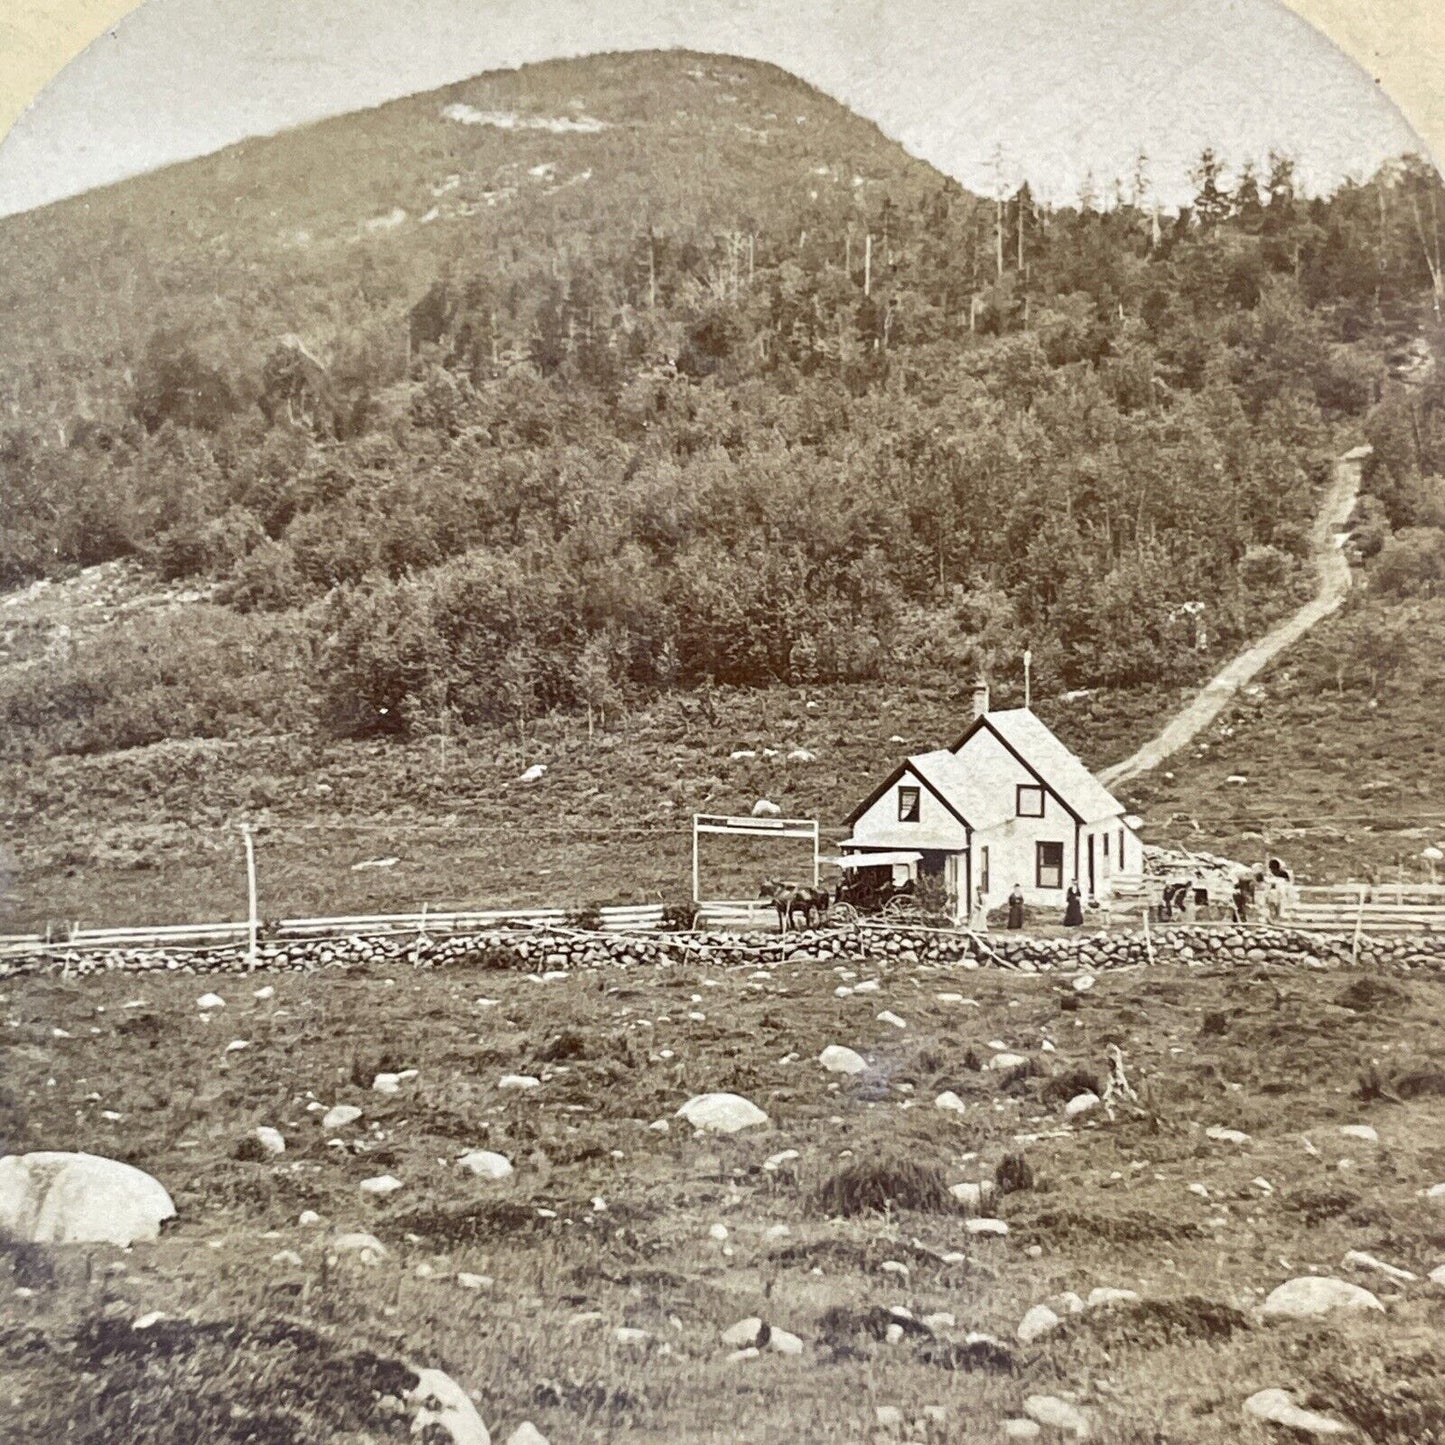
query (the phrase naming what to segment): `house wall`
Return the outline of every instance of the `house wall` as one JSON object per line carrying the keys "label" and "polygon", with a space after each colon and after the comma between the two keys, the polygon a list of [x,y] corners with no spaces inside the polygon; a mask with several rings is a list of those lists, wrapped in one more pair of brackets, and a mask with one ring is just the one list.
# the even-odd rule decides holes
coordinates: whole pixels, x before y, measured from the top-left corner
{"label": "house wall", "polygon": [[[1002,907],[1016,882],[1020,885],[1028,902],[1047,906],[1056,902],[1062,911],[1065,888],[1074,872],[1075,821],[1056,796],[1045,789],[1043,818],[1022,818],[1015,816],[1018,786],[1038,787],[1038,780],[995,735],[983,728],[971,737],[957,753],[989,801],[992,815],[999,820],[989,827],[976,829],[974,837],[974,885],[979,885],[983,860],[982,849],[988,847],[988,907]],[[1040,889],[1036,883],[1036,844],[1043,840],[1064,844],[1063,882],[1059,889]]]}
{"label": "house wall", "polygon": [[[869,844],[900,849],[941,849],[951,851],[963,850],[969,845],[966,829],[910,769],[863,814],[855,821],[852,837]],[[920,787],[921,797],[919,821],[914,823],[899,822],[899,787]]]}
{"label": "house wall", "polygon": [[[1118,873],[1140,873],[1143,867],[1142,846],[1137,836],[1123,825],[1121,814],[1078,825],[1056,795],[1046,789],[1043,818],[1012,817],[974,834],[975,875],[982,864],[982,848],[989,848],[989,907],[1002,906],[1016,881],[1022,886],[1028,903],[1047,906],[1057,903],[1061,910],[1069,881],[1076,877],[1087,898],[1089,891],[1089,841],[1092,836],[1095,856],[1094,892],[1101,900],[1109,896],[1110,879]],[[980,728],[957,753],[995,805],[995,813],[1015,813],[1017,785],[1037,785],[1037,779],[992,732]],[[1036,882],[1036,845],[1043,840],[1064,843],[1063,888],[1039,888]],[[1120,854],[1120,832],[1124,835],[1122,860]]]}

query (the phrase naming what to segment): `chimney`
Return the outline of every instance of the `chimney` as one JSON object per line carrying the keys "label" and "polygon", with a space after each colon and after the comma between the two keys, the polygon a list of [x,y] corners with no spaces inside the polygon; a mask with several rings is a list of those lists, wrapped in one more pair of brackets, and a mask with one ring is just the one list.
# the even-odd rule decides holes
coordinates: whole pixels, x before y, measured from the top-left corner
{"label": "chimney", "polygon": [[989,687],[983,675],[979,674],[975,681],[973,692],[973,714],[975,718],[983,717],[989,710]]}

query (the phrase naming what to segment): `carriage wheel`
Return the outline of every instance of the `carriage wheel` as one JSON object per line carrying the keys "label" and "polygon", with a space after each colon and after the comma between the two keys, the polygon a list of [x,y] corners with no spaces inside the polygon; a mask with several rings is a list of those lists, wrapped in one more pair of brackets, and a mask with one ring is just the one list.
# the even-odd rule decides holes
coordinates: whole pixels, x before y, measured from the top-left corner
{"label": "carriage wheel", "polygon": [[883,910],[884,918],[897,919],[916,919],[922,915],[916,900],[905,897],[898,897],[889,900]]}
{"label": "carriage wheel", "polygon": [[829,922],[847,926],[855,925],[859,920],[858,910],[852,904],[845,902],[834,902],[830,908],[827,916]]}

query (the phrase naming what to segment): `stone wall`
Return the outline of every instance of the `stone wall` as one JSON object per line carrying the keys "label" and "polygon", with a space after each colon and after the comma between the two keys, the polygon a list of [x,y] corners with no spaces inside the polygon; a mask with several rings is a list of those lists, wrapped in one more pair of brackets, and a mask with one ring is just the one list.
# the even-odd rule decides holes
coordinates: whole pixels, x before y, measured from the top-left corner
{"label": "stone wall", "polygon": [[[1445,970],[1445,935],[1414,935],[1401,938],[1361,937],[1357,952],[1350,937],[1255,925],[1183,925],[1149,931],[1088,932],[1055,938],[1002,934],[976,935],[905,927],[863,925],[787,935],[736,934],[723,932],[594,934],[558,929],[500,929],[456,935],[361,937],[271,942],[260,948],[259,970],[349,968],[372,965],[463,966],[542,972],[601,967],[692,963],[765,965],[784,961],[932,963],[1004,968],[1022,972],[1104,970],[1155,963],[1247,967],[1271,964],[1321,968],[1340,965]],[[247,971],[245,948],[228,946],[195,950],[134,949],[81,954],[58,948],[0,965],[0,979],[34,972],[183,971],[196,974]]]}

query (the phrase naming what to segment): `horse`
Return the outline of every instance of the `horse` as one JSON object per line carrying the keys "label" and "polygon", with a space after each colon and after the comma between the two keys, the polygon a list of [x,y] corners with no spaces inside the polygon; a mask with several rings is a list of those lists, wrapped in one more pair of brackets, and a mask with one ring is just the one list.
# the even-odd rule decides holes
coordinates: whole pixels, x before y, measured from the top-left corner
{"label": "horse", "polygon": [[760,898],[771,901],[778,913],[780,933],[788,931],[797,913],[802,912],[805,926],[810,928],[825,915],[829,907],[829,895],[826,889],[800,885],[769,879],[761,883]]}

